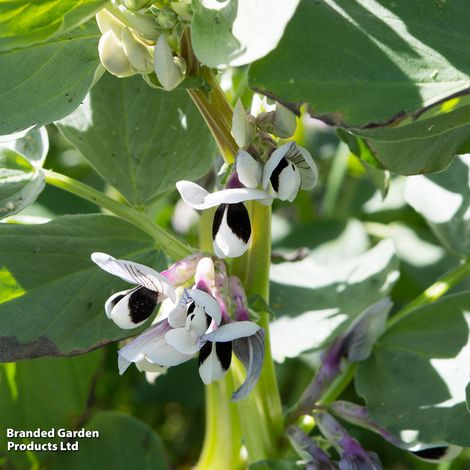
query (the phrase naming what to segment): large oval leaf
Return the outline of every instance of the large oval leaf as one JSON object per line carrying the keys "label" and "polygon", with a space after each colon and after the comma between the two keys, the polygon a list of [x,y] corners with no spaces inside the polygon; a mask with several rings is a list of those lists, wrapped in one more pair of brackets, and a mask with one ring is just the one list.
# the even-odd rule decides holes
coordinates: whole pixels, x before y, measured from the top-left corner
{"label": "large oval leaf", "polygon": [[95,251],[106,252],[118,258],[132,259],[150,266],[162,259],[152,239],[138,229],[123,220],[110,216],[98,214],[94,215],[63,216],[43,225],[26,225],[0,224],[0,361],[5,362],[34,357],[79,354],[136,333],[134,330],[122,330],[106,317],[103,304],[113,290],[122,290],[129,287],[125,283],[99,269],[90,259],[90,254]]}
{"label": "large oval leaf", "polygon": [[398,322],[379,339],[370,358],[359,364],[356,377],[356,387],[358,392],[366,401],[370,414],[384,427],[398,436],[401,431],[408,430],[402,437],[411,436],[423,442],[431,442],[442,441],[466,447],[470,446],[470,416],[466,409],[465,390],[470,372],[470,293],[466,292],[447,297],[430,305],[422,307]]}
{"label": "large oval leaf", "polygon": [[103,178],[117,189],[132,203],[138,206],[148,202],[157,195],[173,187],[176,181],[182,179],[197,179],[209,169],[213,157],[214,145],[206,126],[186,92],[181,90],[170,93],[150,88],[139,76],[121,80],[106,74],[92,90],[82,105],[71,115],[56,124],[60,130],[97,170]]}
{"label": "large oval leaf", "polygon": [[64,33],[90,18],[98,10],[102,7],[106,0],[49,0],[38,2],[34,2],[23,0],[0,2],[0,22],[2,26],[0,36],[0,51],[24,47],[42,42],[57,34]]}
{"label": "large oval leaf", "polygon": [[465,52],[470,48],[468,30],[470,11],[466,0],[454,0],[450,2],[424,2],[420,0],[392,1],[361,0],[356,2],[348,0],[333,0],[321,1],[302,0],[287,28],[278,48],[250,67],[250,82],[253,87],[288,102],[310,102],[315,116],[328,115],[328,121],[351,127],[362,127],[379,123],[383,124],[403,118],[403,114],[417,111],[455,94],[468,91],[470,84],[470,63]]}
{"label": "large oval leaf", "polygon": [[0,135],[10,134],[31,126],[46,124],[63,117],[68,114],[80,104],[91,86],[99,62],[97,46],[100,35],[97,26],[90,23],[75,29],[72,33],[57,37],[39,45],[0,53],[0,110]]}

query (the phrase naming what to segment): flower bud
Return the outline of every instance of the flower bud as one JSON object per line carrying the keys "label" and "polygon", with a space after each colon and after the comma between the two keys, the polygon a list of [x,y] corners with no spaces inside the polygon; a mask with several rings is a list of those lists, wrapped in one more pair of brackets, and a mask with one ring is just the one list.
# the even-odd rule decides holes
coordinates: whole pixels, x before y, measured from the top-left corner
{"label": "flower bud", "polygon": [[104,8],[96,14],[96,20],[99,28],[102,34],[106,33],[107,31],[112,30],[117,38],[121,38],[121,29],[126,26],[107,10]]}
{"label": "flower bud", "polygon": [[232,128],[231,133],[235,141],[240,148],[243,148],[248,146],[253,138],[255,129],[255,124],[246,113],[246,112],[240,100],[239,99],[233,111],[232,124]]}
{"label": "flower bud", "polygon": [[258,187],[261,182],[262,176],[262,169],[260,163],[253,158],[247,151],[240,150],[237,155],[236,165],[236,169],[240,182],[246,187],[250,188],[254,188]]}
{"label": "flower bud", "polygon": [[256,121],[259,127],[266,132],[282,138],[287,138],[292,136],[295,132],[297,124],[295,114],[285,107],[277,103],[275,111],[261,113],[257,116]]}
{"label": "flower bud", "polygon": [[157,17],[157,21],[160,26],[165,29],[169,29],[173,28],[176,23],[177,19],[177,17],[175,13],[171,11],[167,10],[162,10],[158,13]]}
{"label": "flower bud", "polygon": [[214,263],[210,257],[204,257],[200,259],[197,265],[195,276],[194,275],[195,280],[196,288],[201,289],[201,285],[204,286],[204,290],[210,291],[214,288],[215,284],[215,274]]}
{"label": "flower bud", "polygon": [[127,9],[133,11],[137,11],[141,9],[145,8],[151,5],[154,2],[151,0],[122,0],[122,2]]}
{"label": "flower bud", "polygon": [[188,281],[195,275],[198,264],[202,257],[201,253],[197,253],[181,259],[172,265],[166,270],[160,274],[164,275],[173,286],[180,286],[184,284]]}
{"label": "flower bud", "polygon": [[191,0],[181,0],[177,1],[171,2],[171,7],[183,21],[191,22],[192,17]]}
{"label": "flower bud", "polygon": [[134,35],[128,29],[122,29],[121,32],[122,46],[132,68],[141,73],[150,73],[153,69],[153,52],[152,48],[146,46],[136,39]]}
{"label": "flower bud", "polygon": [[177,57],[173,57],[172,51],[168,44],[165,36],[161,35],[158,39],[155,49],[154,66],[157,77],[159,81],[166,90],[172,90],[178,86],[183,81],[186,71],[186,64],[184,60]]}
{"label": "flower bud", "polygon": [[112,74],[118,77],[128,77],[134,75],[135,73],[125,53],[122,45],[112,30],[108,30],[100,39],[98,48],[100,60],[105,68]]}

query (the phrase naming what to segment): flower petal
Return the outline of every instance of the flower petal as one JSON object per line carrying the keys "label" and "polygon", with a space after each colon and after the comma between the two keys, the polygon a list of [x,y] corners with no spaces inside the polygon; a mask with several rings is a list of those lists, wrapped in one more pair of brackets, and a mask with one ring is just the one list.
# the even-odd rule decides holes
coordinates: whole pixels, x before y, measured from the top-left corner
{"label": "flower petal", "polygon": [[198,210],[202,210],[212,206],[206,207],[205,199],[210,193],[205,189],[199,185],[193,182],[184,180],[181,180],[176,183],[177,190],[179,191],[180,195],[184,202],[193,208]]}
{"label": "flower petal", "polygon": [[251,235],[251,225],[248,212],[243,203],[237,204],[224,204],[219,207],[214,215],[212,231],[213,235],[213,245],[215,254],[220,258],[231,257],[238,257],[247,251]]}
{"label": "flower petal", "polygon": [[318,171],[310,153],[304,148],[292,142],[286,153],[285,157],[294,164],[300,171],[302,183],[300,188],[307,190],[313,188],[316,183],[318,176]]}
{"label": "flower petal", "polygon": [[296,197],[301,185],[301,177],[299,171],[295,165],[284,158],[271,175],[271,184],[279,199],[282,200],[292,202]]}
{"label": "flower petal", "polygon": [[185,328],[177,328],[169,331],[165,334],[165,340],[167,344],[173,347],[178,351],[184,354],[191,355],[196,353],[200,348],[198,342],[198,336],[192,331],[190,331]]}
{"label": "flower petal", "polygon": [[221,313],[220,308],[216,300],[209,294],[203,291],[196,289],[187,289],[186,293],[189,298],[195,301],[195,303],[203,307],[206,314],[213,319],[216,324],[219,325],[221,320]]}
{"label": "flower petal", "polygon": [[230,367],[232,351],[232,346],[230,342],[226,343],[214,343],[208,342],[201,348],[198,361],[199,373],[204,384],[208,385],[213,381],[218,380],[224,376]]}
{"label": "flower petal", "polygon": [[[92,261],[96,263],[103,270],[120,278],[129,283],[143,286],[150,290],[160,293],[174,301],[177,300],[174,289],[165,276],[146,266],[130,261],[117,259],[107,254],[99,252],[94,252],[91,256]],[[159,301],[164,300],[162,296]]]}
{"label": "flower petal", "polygon": [[268,160],[264,165],[263,169],[262,186],[263,189],[267,190],[269,186],[272,173],[273,173],[281,161],[285,156],[289,147],[293,143],[288,143],[283,145],[275,150],[271,155]]}
{"label": "flower petal", "polygon": [[250,321],[235,321],[221,326],[212,332],[201,337],[201,341],[221,342],[225,342],[232,341],[236,339],[248,337],[254,335],[262,328],[255,323]]}
{"label": "flower petal", "polygon": [[253,158],[247,151],[240,150],[237,155],[236,164],[236,168],[237,174],[239,179],[242,184],[249,188],[255,188],[261,183],[262,173],[262,169],[260,163]]}
{"label": "flower petal", "polygon": [[235,354],[245,367],[247,374],[245,381],[232,395],[231,401],[237,401],[246,398],[250,393],[256,384],[261,373],[264,357],[264,349],[265,345],[264,338],[264,331],[261,327],[254,335],[248,337],[237,339],[233,342],[233,349]]}
{"label": "flower petal", "polygon": [[232,123],[232,128],[231,133],[238,147],[242,148],[248,146],[253,137],[255,128],[255,123],[251,121],[242,105],[241,100],[238,100],[236,104],[233,112]]}
{"label": "flower petal", "polygon": [[166,90],[173,90],[177,85],[183,81],[184,77],[184,70],[178,66],[179,63],[175,59],[164,34],[161,34],[158,39],[155,47],[154,62],[154,66],[155,72],[159,81]]}
{"label": "flower petal", "polygon": [[133,75],[136,73],[132,68],[121,43],[112,30],[110,29],[101,36],[98,47],[99,56],[102,64],[110,73],[118,77],[128,77]]}
{"label": "flower petal", "polygon": [[137,369],[141,372],[148,372],[157,373],[161,374],[166,372],[167,368],[168,367],[161,366],[157,364],[155,364],[144,359],[144,360],[137,362],[136,365]]}
{"label": "flower petal", "polygon": [[157,304],[159,294],[144,287],[138,287],[138,288],[120,292],[111,296],[105,304],[105,308],[108,318],[112,319],[120,328],[127,329],[131,329],[139,326],[147,320],[153,312]]}

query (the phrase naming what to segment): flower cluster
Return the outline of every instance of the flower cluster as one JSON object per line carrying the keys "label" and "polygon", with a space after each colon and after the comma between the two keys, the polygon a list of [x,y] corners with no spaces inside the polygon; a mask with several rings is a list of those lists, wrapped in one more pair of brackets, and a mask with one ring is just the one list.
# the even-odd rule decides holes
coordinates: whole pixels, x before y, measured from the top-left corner
{"label": "flower cluster", "polygon": [[[203,383],[208,384],[223,377],[230,367],[233,351],[247,369],[247,379],[233,395],[233,400],[238,400],[247,396],[255,385],[260,373],[264,355],[264,332],[256,323],[249,321],[245,295],[238,277],[228,277],[222,262],[218,261],[215,266],[211,258],[194,255],[180,261],[160,273],[146,266],[131,261],[116,259],[104,253],[92,253],[92,260],[103,270],[133,284],[133,288],[112,294],[105,303],[106,315],[122,328],[129,329],[142,325],[152,314],[159,302],[169,303],[172,307],[165,318],[160,318],[145,331],[120,349],[118,363],[121,375],[133,362],[140,371],[162,373],[169,367],[178,365],[198,356],[199,373]],[[235,306],[233,320],[229,314],[232,302]],[[176,298],[178,289],[182,293]],[[183,287],[191,283],[191,287]]]}
{"label": "flower cluster", "polygon": [[272,111],[261,113],[256,117],[247,114],[239,101],[234,111],[232,126],[232,132],[236,141],[240,148],[236,156],[236,161],[224,189],[211,193],[194,182],[186,181],[179,181],[176,186],[183,200],[194,209],[201,210],[217,207],[214,215],[212,229],[214,253],[220,258],[241,256],[248,248],[252,232],[249,214],[244,202],[253,201],[269,206],[275,198],[292,203],[300,189],[312,189],[317,179],[317,168],[309,152],[294,142],[289,142],[279,147],[267,133],[268,128],[273,135],[288,137],[293,134],[295,127],[295,115],[285,108],[279,105]]}
{"label": "flower cluster", "polygon": [[170,90],[179,85],[185,77],[186,71],[186,61],[173,52],[179,48],[179,39],[182,29],[190,20],[190,3],[185,1],[176,2],[157,8],[153,3],[146,0],[126,0],[121,2],[113,0],[95,16],[102,35],[99,42],[99,56],[104,67],[112,74],[118,77],[128,77],[138,73],[144,77],[149,85]]}

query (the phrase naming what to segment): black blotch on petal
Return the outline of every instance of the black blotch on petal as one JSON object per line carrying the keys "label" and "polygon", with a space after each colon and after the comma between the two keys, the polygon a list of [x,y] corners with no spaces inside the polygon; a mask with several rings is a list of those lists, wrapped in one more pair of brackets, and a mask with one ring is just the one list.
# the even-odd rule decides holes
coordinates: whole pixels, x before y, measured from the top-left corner
{"label": "black blotch on petal", "polygon": [[444,446],[440,447],[434,447],[421,450],[417,451],[412,451],[412,454],[416,455],[416,456],[424,459],[435,460],[439,460],[445,456],[448,450],[448,446]]}
{"label": "black blotch on petal", "polygon": [[221,204],[217,209],[214,215],[212,229],[212,236],[214,240],[220,227],[222,222],[225,209],[227,205],[225,204]]}
{"label": "black blotch on petal", "polygon": [[195,308],[195,302],[193,301],[188,305],[187,310],[187,316],[189,316],[192,312],[193,314],[193,312]]}
{"label": "black blotch on petal", "polygon": [[277,166],[272,173],[270,179],[273,189],[277,192],[278,192],[279,186],[279,180],[280,174],[289,164],[286,158],[282,158],[278,165]]}
{"label": "black blotch on petal", "polygon": [[221,364],[222,367],[226,372],[229,368],[231,363],[232,351],[232,341],[226,342],[219,342],[215,343],[216,349],[216,354]]}
{"label": "black blotch on petal", "polygon": [[114,308],[120,300],[121,300],[126,296],[124,295],[119,295],[115,297],[114,297],[110,303],[111,307],[113,307]]}
{"label": "black blotch on petal", "polygon": [[202,347],[199,352],[198,361],[198,366],[202,366],[201,365],[209,356],[212,350],[212,342],[206,342]]}
{"label": "black blotch on petal", "polygon": [[158,299],[158,293],[144,287],[141,287],[137,289],[130,295],[128,304],[129,308],[129,314],[131,319],[133,323],[139,323],[147,319],[152,313],[157,303]]}
{"label": "black blotch on petal", "polygon": [[227,211],[227,224],[233,233],[246,244],[249,240],[251,235],[251,225],[248,211],[243,203],[237,203],[235,204],[229,204]]}

